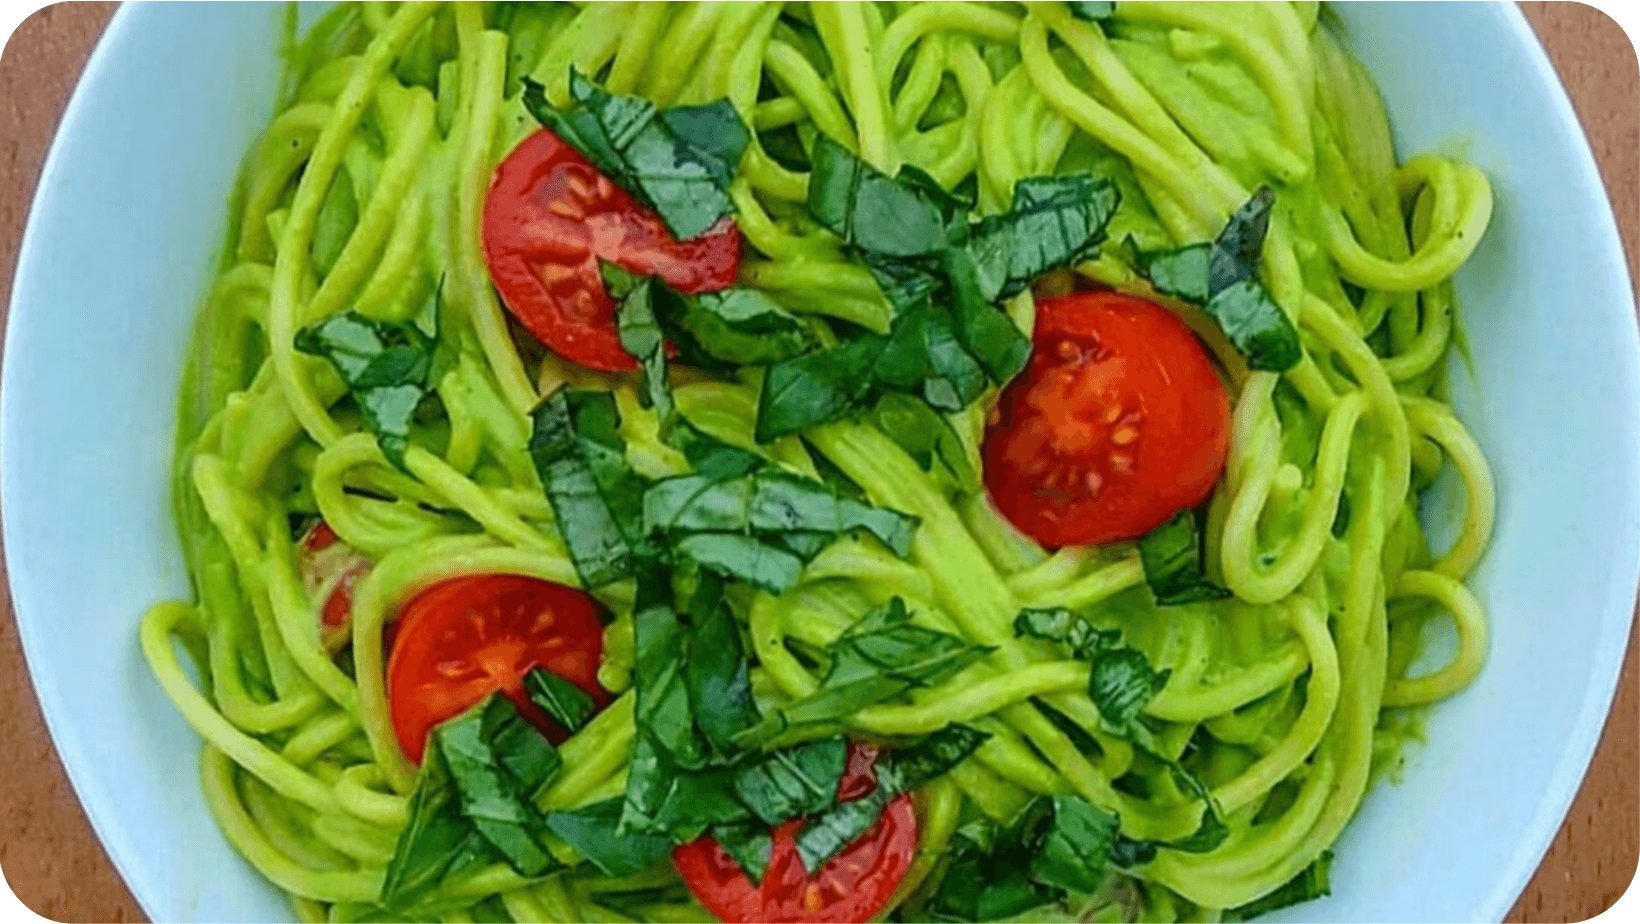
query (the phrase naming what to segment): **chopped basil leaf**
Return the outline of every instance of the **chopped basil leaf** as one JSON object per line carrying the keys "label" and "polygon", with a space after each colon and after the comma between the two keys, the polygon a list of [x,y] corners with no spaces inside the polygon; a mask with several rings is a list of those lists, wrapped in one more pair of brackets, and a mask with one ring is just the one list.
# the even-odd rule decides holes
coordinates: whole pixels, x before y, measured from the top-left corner
{"label": "chopped basil leaf", "polygon": [[810,156],[813,164],[808,187],[808,211],[813,218],[848,244],[869,252],[895,257],[911,257],[936,253],[946,246],[946,223],[940,209],[920,185],[899,182],[857,158],[828,136],[818,136]]}
{"label": "chopped basil leaf", "polygon": [[1232,344],[1247,357],[1249,368],[1268,371],[1285,371],[1299,362],[1303,355],[1296,329],[1284,311],[1275,302],[1261,281],[1247,278],[1220,291],[1206,304],[1206,311],[1221,327]]}
{"label": "chopped basil leaf", "polygon": [[581,153],[607,177],[656,211],[677,239],[689,240],[708,230],[733,209],[728,190],[751,134],[727,99],[696,107],[678,107],[658,112],[653,103],[640,98],[611,94],[571,69],[570,93],[578,106],[561,113],[547,102],[542,86],[525,77],[523,99],[526,109],[540,122]]}
{"label": "chopped basil leaf", "polygon": [[1133,738],[1141,745],[1148,743],[1148,735],[1138,720],[1142,709],[1165,685],[1171,670],[1154,670],[1143,652],[1122,643],[1120,629],[1098,630],[1087,624],[1076,614],[1064,609],[1038,610],[1026,609],[1015,620],[1015,634],[1065,643],[1071,647],[1076,658],[1090,661],[1089,695],[1105,723],[1113,733]]}
{"label": "chopped basil leaf", "polygon": [[946,921],[986,921],[1019,918],[1027,912],[1067,898],[1099,891],[1106,884],[1113,845],[1120,842],[1117,817],[1074,795],[1039,796],[1005,829],[982,820],[961,827],[953,836],[948,849],[950,864],[937,892],[931,898],[925,910],[932,919]]}
{"label": "chopped basil leaf", "polygon": [[[943,267],[950,281],[952,296],[951,321],[956,341],[977,361],[991,381],[1000,385],[1010,380],[1024,368],[1030,356],[1031,343],[1010,318],[999,310],[988,295],[974,257],[967,249],[953,249],[945,251]],[[991,257],[1003,266],[1014,266],[1006,251]]]}
{"label": "chopped basil leaf", "polygon": [[1196,518],[1187,508],[1142,538],[1139,547],[1145,577],[1158,605],[1167,606],[1222,599],[1231,596],[1229,591],[1213,583],[1205,576]]}
{"label": "chopped basil leaf", "polygon": [[1068,738],[1081,754],[1097,759],[1103,757],[1104,749],[1088,730],[1038,696],[1032,696],[1029,701],[1046,719]]}
{"label": "chopped basil leaf", "polygon": [[1073,893],[1088,893],[1099,889],[1107,875],[1107,863],[1113,840],[1118,830],[1117,818],[1114,814],[1095,807],[1078,795],[1056,795],[1036,800],[1041,816],[1028,822],[1032,829],[1027,840],[1040,845],[1029,867],[1030,875],[1035,881]]}
{"label": "chopped basil leaf", "polygon": [[562,763],[557,753],[540,733],[523,721],[511,701],[493,694],[480,705],[434,729],[431,736],[436,739],[458,799],[461,813],[521,876],[538,876],[560,865],[538,838],[543,821],[529,798],[530,791],[547,781]]}
{"label": "chopped basil leaf", "polygon": [[297,350],[329,360],[347,386],[359,408],[365,428],[376,436],[385,457],[402,470],[413,418],[425,398],[432,393],[443,372],[436,339],[413,322],[389,322],[370,319],[351,311],[333,316],[297,332],[293,343]]}
{"label": "chopped basil leaf", "polygon": [[1097,22],[1112,18],[1115,14],[1115,0],[1070,0],[1066,5],[1073,16],[1084,21]]}
{"label": "chopped basil leaf", "polygon": [[542,401],[532,413],[533,428],[529,450],[582,583],[591,589],[631,575],[633,552],[641,537],[643,481],[626,462],[624,441],[619,432],[619,416],[612,393],[562,389]]}
{"label": "chopped basil leaf", "polygon": [[622,799],[617,797],[572,810],[547,813],[545,824],[549,829],[605,875],[613,877],[625,876],[648,869],[664,859],[670,854],[673,844],[667,837],[653,835],[616,832],[622,809]]}
{"label": "chopped basil leaf", "polygon": [[810,348],[811,339],[800,320],[759,290],[735,287],[719,291],[690,296],[677,296],[683,310],[672,323],[691,338],[701,350],[716,360],[739,365],[766,365],[801,355]]}
{"label": "chopped basil leaf", "polygon": [[498,857],[494,850],[461,813],[459,799],[436,740],[429,737],[415,786],[408,803],[408,822],[399,834],[393,855],[387,865],[378,901],[387,909],[408,908],[429,895],[446,879],[494,862]]}
{"label": "chopped basil leaf", "polygon": [[1285,372],[1303,357],[1296,328],[1257,276],[1262,247],[1275,197],[1268,187],[1261,187],[1232,217],[1212,244],[1198,243],[1166,251],[1137,255],[1137,267],[1158,292],[1183,299],[1203,309],[1220,326],[1227,338],[1247,359],[1250,369]]}
{"label": "chopped basil leaf", "polygon": [[843,417],[864,401],[872,389],[875,366],[886,342],[886,338],[868,334],[826,350],[801,356],[771,365],[764,376],[755,431],[756,441],[762,443]]}
{"label": "chopped basil leaf", "polygon": [[954,411],[968,406],[990,386],[1005,384],[1023,368],[1030,354],[1030,341],[997,306],[997,300],[1018,293],[1043,272],[1086,258],[1096,252],[1119,197],[1113,182],[1088,175],[1030,178],[1017,183],[1012,210],[970,225],[972,200],[947,193],[928,175],[910,166],[890,178],[824,136],[817,140],[807,206],[815,221],[839,235],[868,267],[896,314],[887,334],[862,334],[829,349],[775,363],[765,376],[756,430],[759,443],[861,411],[888,392],[919,394],[936,409]]}
{"label": "chopped basil leaf", "polygon": [[665,290],[664,284],[652,277],[637,281],[617,297],[617,285],[611,283],[610,264],[604,263],[604,278],[612,296],[620,299],[617,309],[618,336],[622,348],[637,359],[645,381],[645,396],[658,417],[662,436],[668,433],[673,419],[674,407],[668,373],[665,336],[656,317],[655,299],[657,290]]}
{"label": "chopped basil leaf", "polygon": [[768,467],[737,478],[715,480],[698,475],[679,476],[656,482],[643,498],[644,516],[649,533],[669,540],[706,534],[730,534],[736,538],[767,537],[792,533],[822,533],[835,535],[856,530],[868,531],[897,555],[907,556],[917,522],[913,517],[838,496],[820,483]]}
{"label": "chopped basil leaf", "polygon": [[567,732],[572,734],[579,731],[596,710],[596,702],[593,697],[576,684],[543,668],[536,667],[524,676],[524,685],[531,701]]}
{"label": "chopped basil leaf", "polygon": [[893,392],[883,395],[866,418],[892,439],[925,471],[931,470],[936,460],[945,466],[958,488],[968,493],[978,492],[978,474],[965,446],[950,422],[924,402],[907,395]]}
{"label": "chopped basil leaf", "polygon": [[1158,842],[1152,841],[1135,840],[1118,834],[1112,846],[1110,857],[1110,862],[1113,867],[1124,870],[1133,870],[1154,860],[1158,849]]}
{"label": "chopped basil leaf", "polygon": [[1330,867],[1334,856],[1332,850],[1324,850],[1318,859],[1285,884],[1268,894],[1249,903],[1226,910],[1224,916],[1225,921],[1248,921],[1276,910],[1330,895]]}
{"label": "chopped basil leaf", "polygon": [[696,474],[714,480],[739,477],[765,465],[765,460],[757,454],[725,443],[704,433],[684,418],[680,417],[669,438],[669,442],[682,453]]}
{"label": "chopped basil leaf", "polygon": [[[721,753],[732,752],[734,735],[759,721],[760,716],[753,701],[747,663],[738,625],[717,591],[718,600],[704,617],[696,620],[689,643],[683,678],[696,723],[708,744]],[[715,582],[718,578],[708,574],[701,577],[702,582]]]}
{"label": "chopped basil leaf", "polygon": [[809,820],[793,837],[803,868],[812,875],[831,859],[870,830],[878,822],[887,806],[899,793],[899,789],[885,784],[883,771],[879,771],[878,785],[872,792],[858,799],[838,804]]}
{"label": "chopped basil leaf", "polygon": [[1209,267],[1209,292],[1216,294],[1238,283],[1256,276],[1275,196],[1268,186],[1261,186],[1250,199],[1235,211],[1214,242]]}
{"label": "chopped basil leaf", "polygon": [[965,639],[912,624],[903,600],[895,597],[884,607],[869,612],[818,654],[828,665],[816,693],[782,707],[739,737],[745,745],[774,741],[790,727],[822,723],[848,716],[863,708],[897,697],[913,687],[933,684],[974,663],[991,649],[970,645]]}
{"label": "chopped basil leaf", "polygon": [[889,752],[884,758],[893,766],[897,780],[904,791],[917,789],[952,770],[992,737],[990,733],[964,725],[952,723],[929,735],[912,745]]}
{"label": "chopped basil leaf", "polygon": [[683,535],[672,543],[676,552],[706,568],[732,577],[771,593],[782,593],[797,584],[805,566],[805,560],[791,551],[777,547],[757,537],[729,533],[712,532]]}
{"label": "chopped basil leaf", "polygon": [[773,839],[769,828],[760,821],[755,821],[715,825],[711,830],[712,836],[724,850],[736,863],[754,885],[760,884],[771,860],[773,849]]}
{"label": "chopped basil leaf", "polygon": [[847,764],[847,742],[840,735],[772,753],[766,758],[740,770],[735,774],[733,784],[736,795],[756,816],[768,825],[777,825],[794,818],[817,814],[830,807],[835,801],[840,781]]}
{"label": "chopped basil leaf", "polygon": [[1100,633],[1073,611],[1065,608],[1037,609],[1028,608],[1021,611],[1014,621],[1015,634],[1019,637],[1030,637],[1067,644],[1078,656],[1087,659]]}
{"label": "chopped basil leaf", "polygon": [[1024,290],[1035,279],[1053,269],[1076,263],[1095,254],[1122,196],[1112,179],[1083,174],[1057,177],[1034,177],[1016,182],[1009,212],[986,218],[973,227],[969,248],[985,299],[1008,298]]}

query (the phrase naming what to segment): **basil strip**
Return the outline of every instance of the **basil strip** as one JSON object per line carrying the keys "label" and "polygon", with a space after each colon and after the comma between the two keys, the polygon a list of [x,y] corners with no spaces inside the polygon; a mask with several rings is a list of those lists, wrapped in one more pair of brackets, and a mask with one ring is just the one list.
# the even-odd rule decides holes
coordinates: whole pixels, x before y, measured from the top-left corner
{"label": "basil strip", "polygon": [[989,652],[989,648],[970,645],[965,639],[912,624],[903,600],[895,596],[886,606],[869,612],[817,655],[828,664],[816,693],[782,707],[739,736],[740,743],[748,745],[772,742],[792,727],[819,724],[842,718],[868,706],[900,696],[913,687],[933,684],[965,668]]}
{"label": "basil strip", "polygon": [[736,863],[754,885],[759,885],[767,871],[773,853],[773,837],[768,827],[759,821],[719,824],[712,827],[711,835]]}
{"label": "basil strip", "polygon": [[1302,349],[1296,328],[1257,276],[1261,252],[1275,198],[1269,187],[1260,187],[1249,201],[1238,208],[1212,244],[1199,243],[1137,257],[1137,268],[1158,292],[1185,300],[1203,309],[1220,326],[1227,338],[1247,359],[1250,369],[1285,372],[1302,358]]}
{"label": "basil strip", "polygon": [[562,389],[542,401],[532,413],[533,430],[528,448],[583,586],[595,588],[632,574],[633,551],[641,537],[643,480],[627,464],[614,397],[609,392]]}
{"label": "basil strip", "polygon": [[1267,895],[1248,903],[1226,910],[1223,917],[1227,921],[1248,921],[1276,910],[1330,895],[1330,869],[1334,856],[1330,849],[1323,851],[1319,858],[1286,883]]}
{"label": "basil strip", "polygon": [[379,899],[384,908],[400,911],[424,899],[450,878],[502,858],[522,876],[539,876],[561,866],[540,840],[546,825],[531,798],[559,772],[562,758],[543,736],[520,716],[515,706],[506,698],[493,694],[474,707],[431,731],[409,805],[409,819],[388,862]]}
{"label": "basil strip", "polygon": [[1204,573],[1203,557],[1196,518],[1187,508],[1142,538],[1139,547],[1145,577],[1158,605],[1167,606],[1228,598],[1231,594],[1228,590],[1211,582]]}
{"label": "basil strip", "polygon": [[617,832],[617,825],[622,813],[622,799],[617,797],[568,811],[551,812],[546,815],[545,826],[606,876],[619,877],[643,871],[664,860],[670,854],[673,844],[668,838],[660,836]]}
{"label": "basil strip", "polygon": [[935,921],[981,921],[1017,918],[1031,910],[1076,895],[1092,894],[1103,888],[1110,874],[1109,864],[1113,846],[1119,842],[1117,817],[1072,794],[1036,797],[1013,824],[1003,829],[984,821],[970,823],[954,833],[949,849],[950,865],[938,891],[931,897],[926,910]]}
{"label": "basil strip", "polygon": [[1030,341],[997,306],[998,300],[1017,294],[1043,273],[1096,254],[1120,197],[1114,182],[1089,175],[1028,178],[1017,183],[1011,210],[970,225],[971,200],[947,193],[929,175],[909,165],[890,178],[823,136],[816,139],[807,205],[814,220],[840,237],[868,267],[896,313],[888,334],[862,334],[824,351],[774,363],[765,375],[756,429],[760,443],[860,411],[889,391],[917,394],[938,410],[956,411],[968,406],[991,385],[1003,385],[1023,368],[1030,355]]}
{"label": "basil strip", "polygon": [[352,312],[338,314],[298,331],[293,342],[297,350],[327,359],[346,384],[360,411],[364,427],[376,436],[384,455],[397,467],[404,470],[404,454],[409,445],[410,428],[418,408],[433,391],[446,363],[439,361],[437,340],[413,322],[380,322]]}
{"label": "basil strip", "polygon": [[523,683],[531,701],[567,732],[572,734],[581,730],[597,709],[595,699],[579,686],[563,677],[538,666],[525,675]]}
{"label": "basil strip", "polygon": [[432,893],[447,879],[495,862],[499,855],[461,813],[458,796],[436,740],[429,737],[415,787],[409,799],[406,824],[399,834],[393,855],[387,864],[378,900],[386,909],[409,908]]}
{"label": "basil strip", "polygon": [[658,111],[652,102],[639,98],[611,94],[571,69],[569,89],[578,106],[566,112],[556,111],[546,100],[542,86],[524,77],[523,105],[538,121],[580,152],[607,177],[657,212],[677,239],[686,241],[708,231],[734,209],[728,190],[751,135],[728,100]]}
{"label": "basil strip", "polygon": [[1085,21],[1099,22],[1115,17],[1115,0],[1072,0],[1065,4],[1074,17]]}
{"label": "basil strip", "polygon": [[617,309],[618,336],[622,348],[637,359],[645,381],[645,394],[658,419],[662,439],[668,434],[674,415],[674,404],[669,380],[665,336],[656,317],[655,299],[665,296],[665,286],[653,277],[634,281],[617,296],[619,276],[612,273],[613,265],[605,262],[603,276],[612,296],[620,299]]}
{"label": "basil strip", "polygon": [[732,784],[737,797],[764,823],[773,826],[794,818],[817,814],[830,807],[835,801],[840,781],[847,765],[847,741],[839,735],[793,748],[774,752],[767,757],[736,772]]}

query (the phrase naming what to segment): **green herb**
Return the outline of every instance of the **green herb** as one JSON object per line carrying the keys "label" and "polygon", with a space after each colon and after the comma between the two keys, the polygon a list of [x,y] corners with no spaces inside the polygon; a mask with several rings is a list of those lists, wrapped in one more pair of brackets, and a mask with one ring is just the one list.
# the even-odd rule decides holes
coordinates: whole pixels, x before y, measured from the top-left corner
{"label": "green herb", "polygon": [[1016,919],[1032,909],[1102,889],[1108,877],[1112,849],[1119,841],[1117,817],[1074,795],[1040,796],[1029,804],[1014,823],[1004,828],[985,821],[973,822],[956,831],[949,845],[950,865],[938,891],[931,898],[926,909],[931,919],[947,921],[979,921]]}
{"label": "green herb", "polygon": [[841,238],[869,268],[896,313],[888,334],[861,334],[827,350],[777,362],[765,374],[756,431],[760,443],[863,410],[888,392],[918,394],[936,409],[955,411],[970,405],[988,386],[1004,384],[1022,369],[1029,356],[1030,344],[996,302],[1019,292],[1042,273],[1095,254],[1120,195],[1111,181],[1086,175],[1024,179],[1017,184],[1011,211],[970,224],[972,200],[946,193],[930,176],[910,166],[889,178],[823,135],[815,143],[808,204],[811,217]]}
{"label": "green herb", "polygon": [[617,833],[617,824],[621,816],[623,799],[616,797],[569,811],[550,812],[546,815],[545,823],[548,828],[606,876],[618,877],[644,871],[670,855],[673,844],[667,837],[643,834]]}
{"label": "green herb", "polygon": [[1303,357],[1297,330],[1257,276],[1260,255],[1275,197],[1268,187],[1261,187],[1248,202],[1238,209],[1214,241],[1138,256],[1138,269],[1160,293],[1176,297],[1201,307],[1220,327],[1233,345],[1245,356],[1251,369],[1285,372]]}
{"label": "green herb", "polygon": [[848,716],[866,707],[898,697],[912,688],[936,683],[977,661],[992,649],[971,645],[963,638],[912,624],[903,600],[895,597],[885,606],[869,612],[824,649],[814,652],[817,660],[828,664],[815,694],[785,705],[739,737],[743,744],[771,742],[792,727],[819,724]]}
{"label": "green herb", "polygon": [[409,818],[386,869],[379,901],[385,909],[403,910],[423,900],[449,879],[502,858],[522,876],[539,876],[561,865],[540,842],[545,824],[531,797],[551,780],[560,768],[561,758],[544,737],[520,716],[515,706],[506,698],[493,694],[472,708],[430,732],[408,810]]}
{"label": "green herb", "polygon": [[365,428],[376,436],[384,455],[397,467],[404,469],[404,454],[409,445],[410,427],[418,408],[435,387],[444,370],[435,337],[411,322],[376,321],[350,311],[333,316],[297,332],[294,342],[296,350],[328,359],[346,384],[360,410]]}
{"label": "green herb", "polygon": [[916,520],[903,514],[839,496],[820,483],[771,468],[758,468],[734,478],[714,478],[699,474],[679,476],[656,482],[643,497],[645,529],[678,556],[777,594],[794,586],[806,562],[836,535],[856,530],[868,531],[901,557],[908,554]]}
{"label": "green herb", "polygon": [[914,744],[888,752],[885,758],[893,767],[895,776],[904,791],[918,789],[937,778],[944,775],[972,754],[990,738],[992,734],[964,725],[952,723],[925,737]]}
{"label": "green herb", "polygon": [[838,236],[846,244],[874,254],[893,257],[909,257],[936,254],[947,246],[945,217],[923,186],[897,181],[865,163],[824,134],[816,139],[811,156],[813,165],[808,186],[808,211],[815,221]]}
{"label": "green herb", "polygon": [[925,471],[930,471],[937,460],[951,475],[954,483],[967,494],[978,491],[978,474],[961,439],[947,418],[937,412],[927,403],[905,394],[891,392],[882,396],[866,418],[892,439]]}
{"label": "green herb", "polygon": [[1115,17],[1115,0],[1073,0],[1065,4],[1073,16],[1084,21],[1098,22]]}
{"label": "green herb", "polygon": [[874,827],[891,801],[898,795],[899,789],[886,784],[883,772],[879,770],[877,787],[870,793],[858,799],[841,803],[814,817],[794,834],[794,843],[803,867],[811,875]]}
{"label": "green herb", "polygon": [[1243,905],[1225,910],[1224,921],[1247,921],[1279,909],[1330,895],[1330,869],[1334,856],[1331,850],[1324,850],[1320,857],[1291,880],[1265,896]]}
{"label": "green herb", "polygon": [[580,105],[561,113],[548,103],[541,85],[524,77],[523,103],[538,121],[580,152],[607,177],[657,212],[678,240],[692,239],[710,229],[734,208],[728,190],[751,134],[727,99],[696,107],[677,107],[658,112],[654,104],[641,98],[611,94],[571,69],[569,94]]}
{"label": "green herb", "polygon": [[1142,538],[1139,547],[1145,577],[1158,605],[1167,606],[1222,599],[1231,596],[1229,591],[1211,582],[1205,575],[1196,519],[1189,509],[1180,511],[1177,515]]}
{"label": "green herb", "polygon": [[387,909],[408,908],[430,895],[447,879],[495,862],[499,855],[462,814],[457,793],[436,741],[430,737],[427,743],[415,786],[408,803],[408,819],[397,840],[394,852],[387,865],[378,901]]}
{"label": "green herb", "polygon": [[1113,180],[1085,174],[1060,177],[1037,177],[1018,180],[1009,212],[986,218],[975,226],[968,246],[986,299],[1013,297],[1049,270],[1079,262],[1096,254],[1122,196]]}
{"label": "green herb", "polygon": [[633,549],[641,540],[643,481],[626,462],[624,441],[619,432],[619,417],[613,396],[607,392],[562,389],[545,399],[532,413],[533,431],[528,449],[583,585],[593,589],[631,574]]}
{"label": "green herb", "polygon": [[774,752],[764,759],[740,770],[735,774],[733,784],[736,795],[755,815],[768,825],[777,825],[794,818],[817,814],[833,805],[847,762],[847,742],[840,735],[793,748]]}
{"label": "green herb", "polygon": [[724,824],[712,827],[712,836],[737,864],[754,885],[760,884],[767,870],[773,852],[773,839],[769,828],[760,821],[755,821]]}
{"label": "green herb", "polygon": [[1028,842],[1040,845],[1029,867],[1031,878],[1042,884],[1063,889],[1070,893],[1088,893],[1097,890],[1106,879],[1108,856],[1119,825],[1114,814],[1095,807],[1077,795],[1056,795],[1036,800],[1037,817],[1027,821]]}
{"label": "green herb", "polygon": [[[760,715],[753,701],[747,663],[737,625],[727,606],[721,602],[721,591],[713,589],[718,598],[704,617],[696,619],[691,635],[683,677],[696,724],[707,743],[721,753],[732,753],[734,735],[759,721]],[[716,582],[716,575],[707,574],[701,577],[702,582]]]}
{"label": "green herb", "polygon": [[664,293],[665,286],[654,277],[634,281],[629,285],[612,271],[613,264],[603,263],[603,276],[612,297],[619,299],[617,310],[618,335],[622,348],[637,359],[645,382],[645,395],[660,421],[660,432],[663,438],[668,434],[674,413],[674,407],[668,372],[665,335],[656,317],[655,302],[657,289]]}
{"label": "green herb", "polygon": [[461,812],[521,876],[534,877],[560,865],[538,838],[543,821],[529,798],[529,792],[547,781],[558,769],[562,761],[551,745],[519,716],[516,707],[506,698],[493,694],[475,708],[435,728],[433,733],[456,791]]}
{"label": "green herb", "polygon": [[524,687],[531,701],[567,732],[572,734],[581,730],[597,708],[595,699],[579,686],[563,677],[542,668],[537,667],[530,670],[524,677]]}
{"label": "green herb", "polygon": [[677,295],[680,310],[671,323],[712,359],[737,365],[767,365],[800,355],[811,347],[811,338],[801,322],[791,313],[758,290],[737,287],[690,296]]}

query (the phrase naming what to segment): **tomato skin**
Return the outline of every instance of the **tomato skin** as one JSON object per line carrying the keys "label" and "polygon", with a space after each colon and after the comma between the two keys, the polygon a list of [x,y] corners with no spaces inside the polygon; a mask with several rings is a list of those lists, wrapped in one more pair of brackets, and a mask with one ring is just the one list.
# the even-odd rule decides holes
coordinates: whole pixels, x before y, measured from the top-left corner
{"label": "tomato skin", "polygon": [[521,681],[530,668],[541,667],[571,681],[593,696],[600,708],[609,702],[609,694],[597,683],[596,674],[602,658],[603,628],[599,606],[584,592],[559,584],[524,576],[494,574],[453,578],[427,588],[402,607],[385,675],[389,706],[397,739],[407,755],[419,764],[430,729],[466,710],[494,691],[502,692],[519,707],[520,713],[556,744],[568,735],[529,700]]}
{"label": "tomato skin", "polygon": [[637,369],[636,361],[619,345],[614,303],[604,286],[598,260],[610,261],[636,274],[658,276],[678,292],[695,293],[720,290],[734,284],[741,257],[741,234],[728,218],[695,239],[677,242],[658,215],[604,177],[582,155],[545,128],[522,141],[496,168],[486,199],[483,218],[483,244],[492,279],[512,314],[535,336],[563,358],[603,372]]}
{"label": "tomato skin", "polygon": [[1179,512],[1206,500],[1223,471],[1228,448],[1230,402],[1212,360],[1185,324],[1166,309],[1137,297],[1101,290],[1038,301],[1032,357],[1025,371],[1005,389],[990,423],[982,449],[986,483],[996,508],[1016,527],[1049,547],[1099,544],[1141,537]]}
{"label": "tomato skin", "polygon": [[326,521],[320,520],[305,533],[298,545],[300,570],[304,587],[310,596],[315,596],[328,585],[330,590],[320,609],[321,640],[327,650],[334,652],[345,646],[351,638],[350,618],[354,586],[372,569],[373,563],[342,542]]}
{"label": "tomato skin", "polygon": [[[796,922],[800,924],[868,921],[881,912],[903,880],[917,851],[918,829],[911,796],[904,793],[891,801],[876,825],[809,877],[802,865],[793,838],[807,820],[791,820],[774,829],[771,861],[762,882],[755,887],[737,864],[712,837],[705,836],[674,850],[674,863],[701,904],[727,924]],[[871,745],[851,744],[847,768],[839,785],[838,801],[852,801],[872,792],[876,786],[874,766],[879,751]]]}

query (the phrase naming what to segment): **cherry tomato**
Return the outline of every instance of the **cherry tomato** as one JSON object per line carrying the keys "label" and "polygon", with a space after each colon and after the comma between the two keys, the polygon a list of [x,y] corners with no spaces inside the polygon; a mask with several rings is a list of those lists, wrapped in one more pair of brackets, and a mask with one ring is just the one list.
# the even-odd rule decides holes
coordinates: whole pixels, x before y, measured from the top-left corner
{"label": "cherry tomato", "polygon": [[568,679],[593,696],[601,708],[610,699],[595,678],[602,656],[603,628],[598,605],[584,592],[556,583],[516,575],[482,575],[450,579],[422,591],[402,608],[387,667],[386,682],[391,716],[399,743],[411,760],[420,762],[429,730],[464,711],[494,691],[500,691],[519,707],[521,714],[557,744],[568,735],[530,701],[521,680],[533,668],[540,667]]}
{"label": "cherry tomato", "polygon": [[321,639],[327,650],[334,652],[345,646],[350,637],[350,617],[353,590],[358,581],[372,568],[372,562],[341,541],[327,523],[320,519],[303,537],[299,544],[299,565],[304,587],[309,595],[314,598],[329,589],[321,607]]}
{"label": "cherry tomato", "polygon": [[598,261],[610,262],[641,275],[657,276],[679,292],[694,293],[719,290],[734,284],[741,257],[741,237],[728,218],[699,237],[679,243],[659,217],[601,174],[579,152],[545,129],[522,141],[495,170],[484,208],[483,242],[490,273],[508,309],[534,335],[562,357],[586,367],[606,371],[635,370],[637,362],[620,346],[613,302],[604,285]]}
{"label": "cherry tomato", "polygon": [[986,485],[999,511],[1020,530],[1048,546],[1087,545],[1138,538],[1208,496],[1223,471],[1228,446],[1229,400],[1211,358],[1184,323],[1164,308],[1135,297],[1104,291],[1079,293],[1038,301],[1032,358],[1024,372],[1006,388],[993,415],[982,449]]}
{"label": "cherry tomato", "polygon": [[[810,876],[803,867],[793,837],[807,821],[800,818],[775,827],[770,864],[760,884],[754,886],[733,858],[709,835],[674,850],[674,862],[694,894],[706,909],[728,924],[747,922],[857,922],[870,920],[882,911],[906,875],[917,848],[918,832],[911,796],[904,793],[891,801],[876,825]],[[838,801],[852,801],[873,792],[877,784],[874,767],[879,752],[875,747],[856,744],[850,747],[848,766],[839,785]]]}

